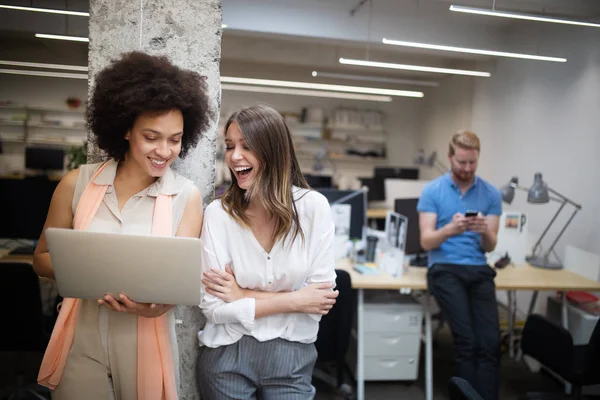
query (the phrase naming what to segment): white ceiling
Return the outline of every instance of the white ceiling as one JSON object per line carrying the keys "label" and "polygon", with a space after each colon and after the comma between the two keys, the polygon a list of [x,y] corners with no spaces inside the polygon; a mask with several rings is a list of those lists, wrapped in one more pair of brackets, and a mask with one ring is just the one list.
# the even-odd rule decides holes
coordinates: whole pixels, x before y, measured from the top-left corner
{"label": "white ceiling", "polygon": [[[493,61],[486,57],[462,55],[396,47],[381,44],[382,38],[519,52],[528,52],[510,34],[512,30],[529,27],[539,35],[541,23],[460,14],[448,11],[450,3],[490,8],[493,0],[373,0],[371,7],[368,1],[351,16],[351,11],[360,0],[223,0],[223,23],[228,25],[223,34],[222,57],[222,71],[258,77],[290,76],[290,71],[299,76],[304,76],[314,69],[330,72],[366,73],[373,75],[442,79],[440,75],[408,73],[343,66],[337,62],[339,57],[354,58],[460,68],[493,69]],[[7,10],[0,9],[0,59],[83,64],[87,59],[87,44],[36,39],[32,35],[38,32],[87,36],[87,18]],[[541,12],[581,19],[600,20],[600,0],[496,0],[496,8],[528,12]],[[7,4],[88,11],[88,1],[81,0],[0,0],[0,4]],[[557,56],[561,54],[543,54]]]}

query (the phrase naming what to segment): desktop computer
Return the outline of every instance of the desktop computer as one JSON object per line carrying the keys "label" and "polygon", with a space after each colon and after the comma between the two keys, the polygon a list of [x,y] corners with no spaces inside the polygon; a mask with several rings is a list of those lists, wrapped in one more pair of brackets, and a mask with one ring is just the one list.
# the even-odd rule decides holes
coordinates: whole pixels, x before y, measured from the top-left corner
{"label": "desktop computer", "polygon": [[367,211],[367,195],[365,191],[342,190],[319,188],[320,189],[315,189],[326,197],[330,204],[348,204],[351,206],[350,239],[362,240],[364,230],[367,224],[366,209]]}
{"label": "desktop computer", "polygon": [[[53,194],[58,182],[47,179],[31,178],[23,179],[0,179],[0,238],[12,239],[17,242],[21,239],[37,241],[41,234]],[[13,254],[33,254],[33,245],[22,246],[12,251]]]}
{"label": "desktop computer", "polygon": [[416,266],[427,266],[427,254],[420,244],[420,239],[419,216],[417,210],[418,198],[411,198],[409,199],[396,199],[395,204],[394,211],[406,217],[408,221],[406,232],[406,243],[405,254],[414,256],[411,262],[411,265]]}
{"label": "desktop computer", "polygon": [[65,151],[61,148],[31,146],[25,148],[25,169],[32,170],[42,171],[46,173],[49,171],[57,170],[62,171],[64,168],[64,163]]}

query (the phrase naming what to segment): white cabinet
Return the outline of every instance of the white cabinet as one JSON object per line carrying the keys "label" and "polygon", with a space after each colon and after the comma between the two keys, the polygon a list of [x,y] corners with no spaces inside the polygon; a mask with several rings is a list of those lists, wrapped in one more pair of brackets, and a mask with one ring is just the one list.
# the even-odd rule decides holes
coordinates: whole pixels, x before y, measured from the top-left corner
{"label": "white cabinet", "polygon": [[[366,381],[403,380],[416,380],[418,375],[423,312],[422,307],[414,298],[391,291],[381,291],[365,291],[364,320],[364,377]],[[356,348],[357,340],[356,329],[354,329],[349,354],[349,365],[355,370],[357,353]]]}

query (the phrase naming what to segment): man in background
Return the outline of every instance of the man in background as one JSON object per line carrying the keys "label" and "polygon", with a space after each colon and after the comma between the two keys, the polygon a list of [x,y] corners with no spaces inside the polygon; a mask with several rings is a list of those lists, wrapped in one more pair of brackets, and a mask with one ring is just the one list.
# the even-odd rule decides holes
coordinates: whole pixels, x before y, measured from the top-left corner
{"label": "man in background", "polygon": [[476,134],[466,131],[453,135],[450,142],[448,155],[451,166],[450,172],[428,183],[424,188],[417,207],[421,234],[421,245],[429,254],[428,285],[452,331],[456,375],[468,381],[485,400],[497,400],[499,396],[499,367],[500,339],[498,311],[495,294],[494,271],[487,263],[485,253],[493,251],[496,245],[500,216],[502,212],[500,191],[476,175],[480,151],[480,141]]}

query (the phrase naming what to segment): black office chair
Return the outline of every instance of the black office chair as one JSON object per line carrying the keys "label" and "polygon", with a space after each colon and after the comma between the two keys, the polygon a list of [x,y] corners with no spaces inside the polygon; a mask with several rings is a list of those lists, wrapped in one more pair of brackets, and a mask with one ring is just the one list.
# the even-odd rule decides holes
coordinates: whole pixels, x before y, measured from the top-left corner
{"label": "black office chair", "polygon": [[6,324],[0,331],[0,373],[2,380],[6,379],[5,383],[0,385],[0,400],[8,399],[13,400],[37,399],[42,400],[50,399],[50,391],[36,383],[36,378],[49,337],[44,327],[39,280],[30,263],[0,263],[0,304],[4,304],[3,311],[3,317]]}
{"label": "black office chair", "polygon": [[[596,324],[595,328],[587,345],[574,345],[570,332],[561,326],[540,315],[534,314],[527,318],[521,338],[521,346],[523,353],[535,359],[568,382],[572,384],[572,390],[571,395],[576,399],[580,399],[582,386],[600,384],[600,321]],[[541,398],[539,394],[530,394],[527,398]]]}
{"label": "black office chair", "polygon": [[[315,345],[318,352],[318,358],[313,377],[318,379],[330,385],[348,399],[354,399],[352,387],[345,382],[345,375],[352,376],[350,369],[345,360],[350,340],[355,306],[357,301],[356,292],[352,287],[350,275],[345,270],[336,270],[337,277],[336,282],[339,293],[336,303],[329,313],[322,318],[319,327],[319,331]],[[334,369],[335,377],[326,371]]]}
{"label": "black office chair", "polygon": [[458,377],[452,377],[449,381],[448,385],[449,391],[449,396],[450,400],[484,400],[467,381],[462,378]]}

